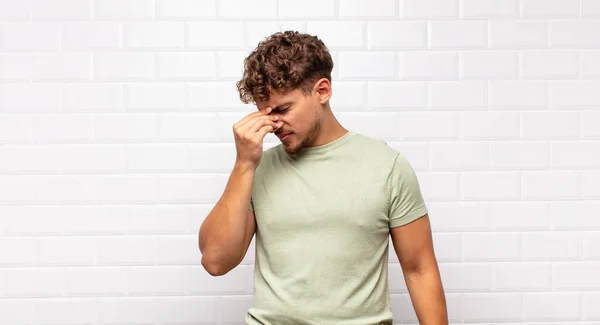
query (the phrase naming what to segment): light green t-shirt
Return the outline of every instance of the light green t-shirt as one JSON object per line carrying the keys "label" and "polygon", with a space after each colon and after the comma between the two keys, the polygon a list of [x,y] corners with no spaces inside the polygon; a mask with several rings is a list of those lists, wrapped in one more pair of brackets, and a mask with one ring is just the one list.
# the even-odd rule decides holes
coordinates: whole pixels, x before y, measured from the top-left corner
{"label": "light green t-shirt", "polygon": [[282,325],[323,324],[392,324],[393,317],[388,286],[388,256],[390,228],[406,224],[426,214],[427,210],[413,168],[403,156],[382,141],[350,131],[342,137],[325,145],[305,148],[297,155],[289,156],[280,144],[265,151],[254,178],[250,208],[254,211],[257,223],[253,301],[246,317],[246,324]]}

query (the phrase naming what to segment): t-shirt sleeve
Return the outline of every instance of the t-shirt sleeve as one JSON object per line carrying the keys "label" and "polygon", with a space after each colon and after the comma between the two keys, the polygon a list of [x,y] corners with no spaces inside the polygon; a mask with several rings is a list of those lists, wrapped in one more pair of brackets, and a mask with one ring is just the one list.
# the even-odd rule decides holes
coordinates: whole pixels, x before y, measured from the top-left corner
{"label": "t-shirt sleeve", "polygon": [[388,184],[389,190],[389,227],[391,228],[407,224],[423,216],[427,213],[427,208],[424,201],[416,174],[413,168],[407,159],[400,154],[398,154],[395,159],[389,178]]}

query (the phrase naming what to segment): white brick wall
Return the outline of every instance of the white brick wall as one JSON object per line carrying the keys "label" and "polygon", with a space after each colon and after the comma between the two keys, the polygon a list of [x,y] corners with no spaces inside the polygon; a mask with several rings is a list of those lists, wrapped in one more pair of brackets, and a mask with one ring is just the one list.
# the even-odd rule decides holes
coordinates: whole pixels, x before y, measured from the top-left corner
{"label": "white brick wall", "polygon": [[[241,104],[235,89],[245,55],[262,39],[277,30],[292,29],[319,35],[331,49],[335,64],[333,110],[345,127],[383,140],[406,155],[416,169],[429,209],[452,324],[526,324],[591,325],[600,323],[600,21],[600,0],[370,0],[322,0],[300,1],[266,0],[0,0],[0,325],[241,324],[251,302],[254,254],[252,245],[242,264],[224,277],[212,278],[200,265],[196,231],[224,188],[235,156],[231,125],[255,108]],[[390,285],[396,324],[417,322],[396,256],[390,251]],[[266,148],[279,142],[269,134]]]}

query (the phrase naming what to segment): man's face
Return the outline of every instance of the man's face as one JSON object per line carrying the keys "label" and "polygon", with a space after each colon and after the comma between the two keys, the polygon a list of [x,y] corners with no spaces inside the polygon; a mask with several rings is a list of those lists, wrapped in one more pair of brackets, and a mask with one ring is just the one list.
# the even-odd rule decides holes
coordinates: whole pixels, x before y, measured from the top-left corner
{"label": "man's face", "polygon": [[272,108],[270,115],[275,115],[279,116],[279,121],[283,123],[283,126],[274,132],[282,143],[284,148],[288,154],[294,154],[304,147],[310,146],[314,139],[321,129],[321,125],[322,111],[319,106],[318,97],[313,93],[309,95],[304,94],[301,90],[295,90],[282,93],[271,93],[269,101],[257,103],[258,109],[263,112],[268,106]]}

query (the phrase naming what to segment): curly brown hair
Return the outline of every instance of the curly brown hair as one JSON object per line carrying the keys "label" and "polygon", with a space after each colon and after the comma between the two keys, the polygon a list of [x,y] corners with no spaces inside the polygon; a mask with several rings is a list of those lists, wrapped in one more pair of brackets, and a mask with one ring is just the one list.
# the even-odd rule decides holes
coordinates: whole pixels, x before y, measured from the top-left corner
{"label": "curly brown hair", "polygon": [[331,83],[331,75],[333,68],[333,60],[326,45],[318,37],[296,31],[276,32],[258,43],[257,48],[244,59],[244,71],[242,79],[236,83],[240,98],[245,104],[269,100],[271,92],[284,92],[299,89],[305,94],[309,94],[315,81],[322,78],[327,78]]}

